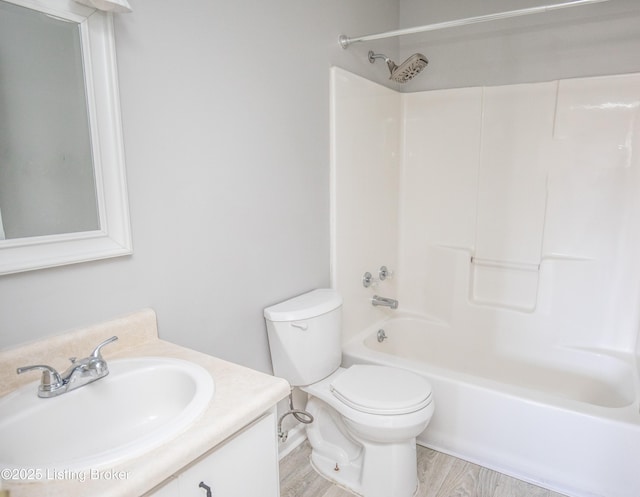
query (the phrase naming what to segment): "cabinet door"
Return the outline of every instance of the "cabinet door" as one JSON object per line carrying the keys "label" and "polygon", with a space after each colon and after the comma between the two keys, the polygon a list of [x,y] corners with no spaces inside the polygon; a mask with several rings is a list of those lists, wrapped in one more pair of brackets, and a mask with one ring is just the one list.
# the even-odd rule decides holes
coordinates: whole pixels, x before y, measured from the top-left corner
{"label": "cabinet door", "polygon": [[210,488],[212,497],[279,497],[279,484],[277,450],[275,427],[275,416],[272,411],[245,429],[217,448],[209,455],[186,470],[178,477],[180,497],[207,497],[207,489],[200,486],[201,483]]}

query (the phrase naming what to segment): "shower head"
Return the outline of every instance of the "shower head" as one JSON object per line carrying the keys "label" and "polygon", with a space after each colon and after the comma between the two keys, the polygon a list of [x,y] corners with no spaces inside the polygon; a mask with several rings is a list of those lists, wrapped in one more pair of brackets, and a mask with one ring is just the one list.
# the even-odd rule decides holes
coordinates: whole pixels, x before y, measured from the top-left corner
{"label": "shower head", "polygon": [[372,51],[369,51],[368,56],[370,63],[374,63],[376,58],[381,58],[385,60],[390,72],[390,79],[391,79],[399,83],[405,83],[411,80],[423,70],[427,66],[428,61],[424,55],[418,53],[414,54],[398,66],[389,58],[382,54],[376,54]]}

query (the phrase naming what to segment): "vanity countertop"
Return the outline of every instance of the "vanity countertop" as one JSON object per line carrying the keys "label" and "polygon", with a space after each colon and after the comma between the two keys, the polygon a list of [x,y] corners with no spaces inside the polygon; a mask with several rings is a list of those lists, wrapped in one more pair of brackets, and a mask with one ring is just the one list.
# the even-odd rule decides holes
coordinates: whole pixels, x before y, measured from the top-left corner
{"label": "vanity countertop", "polygon": [[97,343],[116,334],[120,339],[102,350],[105,359],[148,356],[177,358],[197,363],[210,372],[215,382],[215,394],[206,411],[187,429],[165,444],[141,456],[107,468],[97,468],[92,472],[86,471],[80,474],[61,474],[48,480],[30,483],[21,483],[2,480],[0,488],[10,491],[11,497],[124,497],[141,496],[249,424],[289,394],[289,384],[284,380],[158,339],[155,314],[152,310],[144,310],[118,319],[9,350],[0,350],[0,397],[24,383],[33,382],[35,378],[15,375],[15,368],[26,364],[45,363],[64,370],[65,357],[87,355]]}

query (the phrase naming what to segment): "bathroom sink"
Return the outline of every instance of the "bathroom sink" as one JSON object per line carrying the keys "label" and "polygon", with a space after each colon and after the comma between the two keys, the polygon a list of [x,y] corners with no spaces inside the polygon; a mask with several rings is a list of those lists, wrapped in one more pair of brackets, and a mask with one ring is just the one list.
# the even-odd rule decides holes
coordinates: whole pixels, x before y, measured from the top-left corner
{"label": "bathroom sink", "polygon": [[[48,475],[56,475],[55,471],[85,471],[116,464],[144,453],[166,442],[193,423],[207,407],[214,394],[214,381],[205,369],[193,363],[177,359],[156,357],[109,360],[109,376],[57,397],[44,399],[37,396],[38,381],[24,386],[0,399],[0,469],[15,469],[11,479],[46,479]],[[24,470],[35,469],[38,473]]]}

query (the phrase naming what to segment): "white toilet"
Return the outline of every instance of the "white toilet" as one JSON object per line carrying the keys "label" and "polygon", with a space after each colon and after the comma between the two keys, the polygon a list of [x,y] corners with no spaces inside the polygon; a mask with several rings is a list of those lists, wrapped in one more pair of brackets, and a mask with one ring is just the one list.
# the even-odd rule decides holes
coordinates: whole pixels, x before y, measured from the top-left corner
{"label": "white toilet", "polygon": [[318,289],[264,309],[275,376],[281,376],[310,395],[306,410],[314,416],[314,421],[307,425],[306,432],[312,448],[311,463],[320,474],[355,493],[368,497],[412,497],[417,489],[416,436],[427,427],[434,410],[430,384],[425,378],[409,371],[384,366],[355,365],[345,369],[341,367],[341,317],[342,299],[336,291],[329,289]]}

